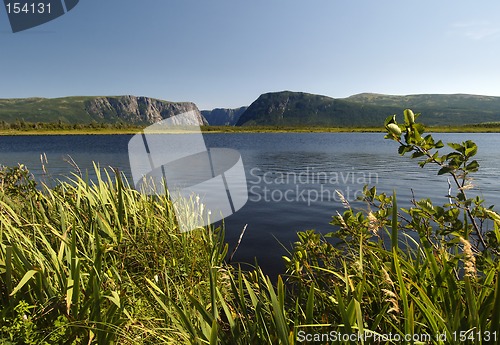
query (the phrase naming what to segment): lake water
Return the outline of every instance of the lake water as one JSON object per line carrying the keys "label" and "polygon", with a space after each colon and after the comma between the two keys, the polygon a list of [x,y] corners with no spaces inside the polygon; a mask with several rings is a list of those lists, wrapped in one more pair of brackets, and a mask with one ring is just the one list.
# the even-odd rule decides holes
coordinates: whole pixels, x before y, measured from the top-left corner
{"label": "lake water", "polygon": [[[233,261],[254,263],[254,257],[269,274],[283,271],[281,256],[287,253],[282,246],[289,247],[296,239],[296,232],[308,229],[315,229],[323,233],[336,230],[329,223],[333,214],[343,211],[343,206],[335,190],[341,191],[354,207],[367,208],[364,204],[354,202],[365,184],[377,186],[377,190],[391,193],[396,190],[400,207],[408,206],[413,191],[417,199],[428,197],[439,203],[445,202],[448,186],[445,177],[436,175],[437,169],[429,167],[421,169],[414,160],[397,155],[397,143],[383,139],[383,133],[230,133],[218,134],[211,133],[203,135],[208,148],[223,147],[237,149],[241,154],[247,177],[249,192],[249,201],[242,209],[225,220],[227,240],[232,250],[244,225],[248,224],[245,235]],[[93,162],[98,162],[101,167],[117,167],[129,177],[131,173],[128,159],[127,146],[132,135],[76,135],[72,136],[0,136],[0,164],[7,165],[25,164],[37,177],[42,175],[41,154],[45,154],[49,163],[45,165],[52,177],[60,178],[76,170],[68,161],[73,160],[83,172],[93,170]],[[476,142],[479,148],[477,158],[481,166],[479,173],[475,173],[473,182],[477,193],[486,199],[487,205],[500,204],[500,184],[496,178],[500,168],[500,134],[435,134],[434,138],[449,142],[459,142],[470,139]]]}

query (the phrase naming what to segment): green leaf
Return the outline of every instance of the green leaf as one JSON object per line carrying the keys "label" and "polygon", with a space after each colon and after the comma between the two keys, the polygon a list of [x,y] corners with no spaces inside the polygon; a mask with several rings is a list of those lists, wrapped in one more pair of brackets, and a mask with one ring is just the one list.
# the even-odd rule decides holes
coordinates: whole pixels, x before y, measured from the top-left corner
{"label": "green leaf", "polygon": [[471,171],[469,172],[474,172],[478,170],[479,166],[479,163],[475,160],[473,161],[466,166],[466,170]]}
{"label": "green leaf", "polygon": [[36,270],[31,270],[27,272],[26,273],[18,284],[11,293],[10,296],[12,296],[16,294],[30,279],[34,277],[34,275],[38,273],[38,271]]}
{"label": "green leaf", "polygon": [[404,155],[404,154],[413,150],[413,146],[411,145],[402,145],[398,148],[398,152],[400,155]]}
{"label": "green leaf", "polygon": [[121,307],[121,302],[119,294],[115,291],[111,291],[111,296],[104,295],[106,296],[103,296],[112,302],[119,308]]}
{"label": "green leaf", "polygon": [[[280,302],[282,296],[277,296],[270,280],[267,276],[266,279],[266,286],[267,284],[270,299],[272,308],[272,313],[274,321],[276,325],[278,336],[281,341],[281,344],[288,344],[288,332],[286,319],[284,314],[284,310]],[[281,276],[278,276],[278,293],[284,289],[279,286],[284,284],[283,283]]]}
{"label": "green leaf", "polygon": [[217,320],[214,319],[212,323],[210,338],[210,345],[216,345],[218,342],[218,327]]}
{"label": "green leaf", "polygon": [[496,282],[494,294],[493,310],[495,311],[492,316],[490,332],[500,332],[500,313],[497,311],[500,310],[500,273],[497,273],[496,280]]}
{"label": "green leaf", "polygon": [[469,312],[469,317],[471,324],[472,322],[471,326],[474,326],[477,330],[479,326],[478,311],[475,295],[471,284],[470,277],[466,276],[464,277],[465,285],[466,298],[467,304],[467,308]]}
{"label": "green leaf", "polygon": [[213,314],[213,319],[218,319],[218,309],[216,303],[217,298],[216,294],[217,276],[217,269],[215,268],[211,268],[209,272],[211,300],[211,306]]}
{"label": "green leaf", "polygon": [[421,157],[425,155],[423,152],[417,151],[413,153],[411,157],[412,158],[417,158]]}
{"label": "green leaf", "polygon": [[449,173],[455,170],[454,168],[449,166],[444,166],[446,167],[442,167],[438,172],[438,175],[442,175],[448,173]]}
{"label": "green leaf", "polygon": [[436,212],[432,203],[430,200],[431,199],[425,199],[418,201],[417,204],[421,209],[430,214],[435,214]]}
{"label": "green leaf", "polygon": [[[214,320],[217,320],[214,316],[213,314],[209,313],[206,309],[200,302],[197,298],[190,294],[187,294],[187,296],[196,309],[200,314],[203,318],[204,320],[207,324],[211,324]],[[217,309],[216,306],[212,306],[212,309]]]}
{"label": "green leaf", "polygon": [[350,321],[348,315],[347,310],[344,303],[344,297],[343,297],[339,288],[337,284],[334,289],[335,289],[335,291],[338,303],[338,311],[341,316],[343,324],[344,324],[344,333],[348,334],[352,333]]}
{"label": "green leaf", "polygon": [[398,215],[396,193],[394,189],[393,193],[393,197],[392,204],[393,202],[392,209],[392,215],[391,230],[392,228],[391,235],[392,249],[397,251],[398,249],[398,218],[397,220]]}
{"label": "green leaf", "polygon": [[463,146],[457,143],[447,143],[448,146],[455,150],[460,151],[458,150],[463,149]]}
{"label": "green leaf", "polygon": [[312,283],[310,289],[308,296],[306,308],[306,323],[308,324],[312,324],[313,319],[314,301],[314,283]]}
{"label": "green leaf", "polygon": [[474,143],[474,146],[470,147],[465,150],[465,156],[467,157],[471,157],[475,155],[476,155],[477,151],[477,147]]}
{"label": "green leaf", "polygon": [[67,283],[66,304],[66,310],[69,315],[70,308],[73,300],[73,296],[74,280],[69,277],[68,276]]}
{"label": "green leaf", "polygon": [[410,334],[410,321],[408,299],[406,287],[401,268],[399,261],[397,247],[395,249],[393,246],[392,252],[393,256],[393,260],[394,266],[398,280],[399,286],[399,293],[403,307],[403,315],[405,331],[406,334]]}
{"label": "green leaf", "polygon": [[13,269],[12,260],[12,246],[6,246],[5,251],[6,251],[5,258],[5,279],[7,291],[9,294],[12,289],[12,267]]}
{"label": "green leaf", "polygon": [[[423,134],[425,132],[425,128],[422,124],[418,123],[414,123],[416,124],[413,124],[412,128],[420,134]],[[417,118],[419,114],[417,114],[416,113],[415,118]]]}
{"label": "green leaf", "polygon": [[222,307],[229,324],[231,329],[234,329],[236,325],[235,321],[231,313],[230,309],[221,293],[219,289],[217,287],[217,294]]}
{"label": "green leaf", "polygon": [[396,123],[396,116],[395,114],[390,116],[389,116],[385,119],[384,123],[384,127],[387,127],[387,125],[392,123]]}

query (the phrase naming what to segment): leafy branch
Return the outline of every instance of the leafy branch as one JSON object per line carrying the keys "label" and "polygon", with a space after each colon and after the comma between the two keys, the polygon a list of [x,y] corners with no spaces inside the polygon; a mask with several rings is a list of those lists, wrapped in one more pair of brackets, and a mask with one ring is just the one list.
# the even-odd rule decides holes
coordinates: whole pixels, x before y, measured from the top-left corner
{"label": "leafy branch", "polygon": [[[458,191],[457,195],[453,196],[449,193],[448,197],[455,202],[449,204],[448,215],[455,215],[455,220],[459,214],[450,210],[455,207],[464,211],[467,217],[466,221],[470,222],[472,229],[482,248],[476,248],[478,252],[487,249],[498,255],[498,250],[488,242],[484,235],[486,231],[482,229],[483,221],[478,222],[477,216],[495,220],[482,205],[482,199],[468,197],[466,191],[473,187],[470,181],[469,174],[479,171],[479,163],[472,158],[477,154],[477,145],[470,140],[460,143],[450,143],[446,144],[454,151],[441,155],[439,150],[445,146],[441,140],[437,141],[429,134],[423,137],[426,128],[421,124],[414,121],[420,116],[408,108],[404,112],[404,123],[398,124],[396,120],[396,115],[389,116],[384,123],[388,132],[385,138],[396,141],[400,144],[398,151],[401,156],[411,152],[411,158],[415,159],[423,157],[424,159],[419,162],[420,168],[429,163],[439,166],[438,175],[450,175]],[[441,209],[435,209],[431,203],[429,215],[442,215]],[[457,235],[468,238],[470,233],[467,226],[462,226],[464,232]],[[460,228],[452,226],[456,231]]]}

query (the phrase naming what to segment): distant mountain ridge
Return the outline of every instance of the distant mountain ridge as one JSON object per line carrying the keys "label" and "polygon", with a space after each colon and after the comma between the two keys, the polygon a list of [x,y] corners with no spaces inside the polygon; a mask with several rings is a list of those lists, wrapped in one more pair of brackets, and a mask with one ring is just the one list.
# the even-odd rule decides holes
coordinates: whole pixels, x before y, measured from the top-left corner
{"label": "distant mountain ridge", "polygon": [[346,100],[361,103],[369,103],[374,105],[391,106],[423,107],[427,108],[434,107],[444,107],[452,105],[453,107],[470,108],[479,108],[487,110],[498,110],[498,106],[500,103],[500,97],[466,94],[420,94],[400,96],[371,93],[362,93],[345,98]]}
{"label": "distant mountain ridge", "polygon": [[72,124],[99,123],[123,123],[135,125],[148,125],[187,111],[194,111],[202,123],[211,125],[248,126],[316,126],[343,127],[380,127],[386,117],[392,114],[401,114],[403,109],[410,108],[425,115],[420,120],[427,125],[448,125],[452,126],[493,122],[500,122],[500,97],[463,94],[421,94],[401,96],[368,93],[364,93],[344,98],[337,98],[300,92],[284,91],[261,94],[250,106],[233,109],[218,108],[201,112],[193,102],[172,102],[146,97],[127,96],[69,97],[50,99],[44,98],[0,99],[0,121],[12,123],[16,121],[55,123],[59,121]]}
{"label": "distant mountain ridge", "polygon": [[365,93],[339,99],[318,95],[299,92],[284,91],[263,94],[255,101],[249,107],[237,122],[237,126],[250,126],[254,125],[267,126],[294,126],[298,125],[319,126],[335,126],[362,127],[381,126],[385,118],[392,114],[400,114],[404,108],[410,108],[425,115],[421,120],[428,125],[460,125],[500,121],[500,97],[462,94],[445,95],[441,94],[426,94],[399,96]]}
{"label": "distant mountain ridge", "polygon": [[19,120],[23,120],[27,122],[50,122],[83,123],[100,122],[111,123],[122,122],[130,124],[145,125],[151,124],[184,112],[194,111],[202,123],[207,123],[194,103],[190,102],[170,102],[146,97],[126,96],[100,96],[98,97],[67,97],[50,99],[46,98],[0,99],[0,121],[13,122]]}
{"label": "distant mountain ridge", "polygon": [[202,110],[201,113],[205,118],[210,125],[219,126],[234,126],[238,121],[241,115],[245,112],[248,107],[244,106],[239,108],[234,109],[218,108],[211,110]]}

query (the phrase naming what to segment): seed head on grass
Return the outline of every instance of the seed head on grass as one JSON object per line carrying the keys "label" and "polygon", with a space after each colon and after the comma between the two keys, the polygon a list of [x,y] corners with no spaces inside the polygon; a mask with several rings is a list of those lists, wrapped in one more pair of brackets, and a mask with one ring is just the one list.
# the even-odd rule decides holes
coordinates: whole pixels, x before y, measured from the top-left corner
{"label": "seed head on grass", "polygon": [[391,303],[391,307],[387,310],[387,313],[391,315],[392,318],[396,320],[397,316],[400,312],[400,311],[398,303],[398,298],[396,294],[392,291],[387,289],[381,289],[382,292],[384,292],[385,300],[385,302]]}
{"label": "seed head on grass", "polygon": [[476,269],[476,263],[475,256],[474,256],[470,242],[462,237],[460,237],[460,242],[461,242],[463,246],[464,260],[464,266],[465,276],[472,277],[476,277],[477,272]]}
{"label": "seed head on grass", "polygon": [[351,207],[349,202],[339,190],[335,190],[335,193],[339,196],[340,200],[342,203],[344,207],[344,208],[348,209],[352,208]]}
{"label": "seed head on grass", "polygon": [[368,221],[369,219],[368,229],[373,235],[379,238],[380,238],[380,235],[378,233],[378,231],[380,227],[380,223],[379,221],[371,211],[370,211],[367,216]]}
{"label": "seed head on grass", "polygon": [[390,276],[387,271],[386,271],[384,267],[381,268],[384,275],[384,282],[391,286],[392,287],[394,287],[394,283],[390,277]]}
{"label": "seed head on grass", "polygon": [[346,224],[344,219],[342,215],[337,211],[336,211],[338,218],[343,228],[347,229],[348,228],[347,224]]}
{"label": "seed head on grass", "polygon": [[391,317],[392,319],[397,320],[400,313],[400,310],[398,302],[398,298],[397,294],[393,291],[394,289],[394,283],[389,274],[383,266],[381,268],[383,275],[383,283],[389,286],[391,289],[382,288],[381,290],[384,296],[384,301],[390,303],[390,308],[386,311]]}

